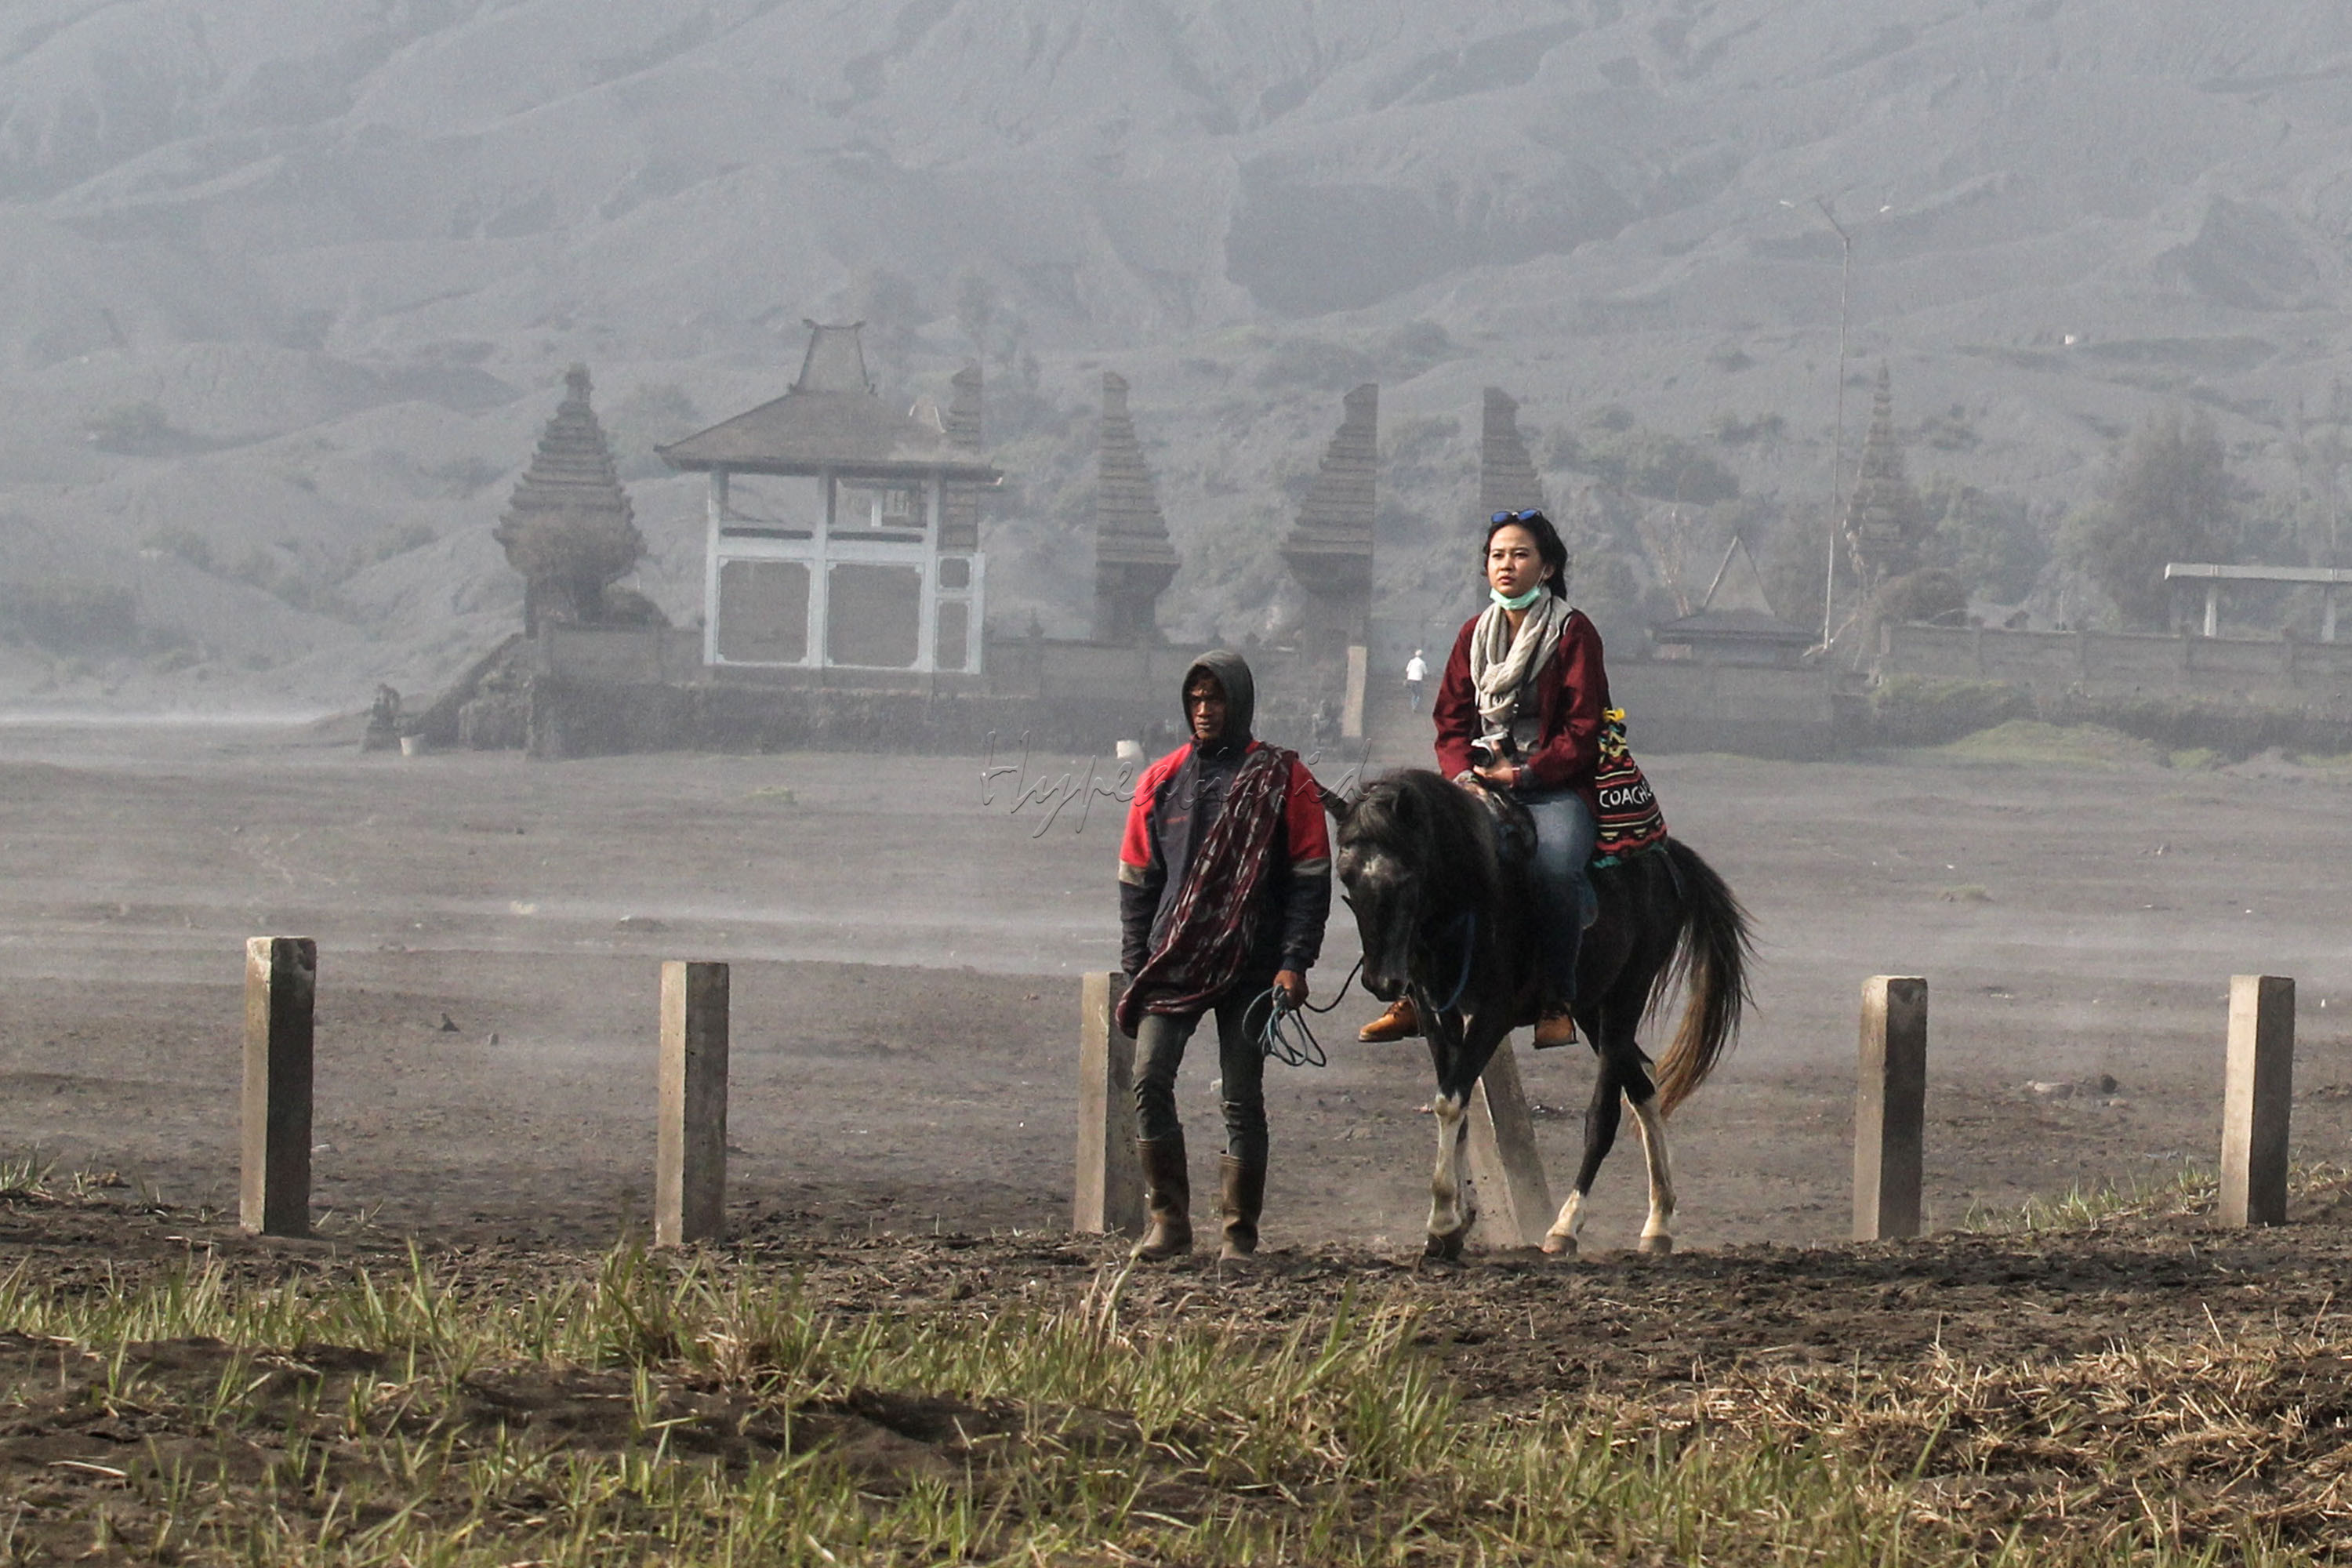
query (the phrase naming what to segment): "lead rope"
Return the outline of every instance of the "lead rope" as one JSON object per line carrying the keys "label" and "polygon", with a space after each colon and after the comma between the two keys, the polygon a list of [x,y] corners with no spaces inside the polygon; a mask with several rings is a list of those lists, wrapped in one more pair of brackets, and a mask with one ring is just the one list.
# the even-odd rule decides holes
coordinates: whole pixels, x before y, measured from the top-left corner
{"label": "lead rope", "polygon": [[1244,1020],[1244,1035],[1251,1033],[1249,1021],[1262,1005],[1266,1011],[1265,1020],[1255,1032],[1264,1056],[1289,1067],[1328,1067],[1328,1058],[1304,1014],[1328,1014],[1338,1006],[1363,966],[1360,955],[1328,1004],[1318,1006],[1310,1003],[1302,1007],[1293,1005],[1283,989],[1271,985],[1264,994],[1253,1000]]}

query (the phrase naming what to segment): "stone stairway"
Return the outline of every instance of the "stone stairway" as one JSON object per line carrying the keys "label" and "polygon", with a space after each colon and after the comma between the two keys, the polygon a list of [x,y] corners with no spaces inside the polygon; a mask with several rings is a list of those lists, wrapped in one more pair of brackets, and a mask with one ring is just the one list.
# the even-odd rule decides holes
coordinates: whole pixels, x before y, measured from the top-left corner
{"label": "stone stairway", "polygon": [[1434,765],[1432,751],[1434,731],[1427,710],[1436,685],[1434,675],[1425,682],[1422,712],[1412,712],[1402,678],[1395,672],[1373,672],[1366,692],[1366,737],[1370,742],[1370,769],[1375,771]]}

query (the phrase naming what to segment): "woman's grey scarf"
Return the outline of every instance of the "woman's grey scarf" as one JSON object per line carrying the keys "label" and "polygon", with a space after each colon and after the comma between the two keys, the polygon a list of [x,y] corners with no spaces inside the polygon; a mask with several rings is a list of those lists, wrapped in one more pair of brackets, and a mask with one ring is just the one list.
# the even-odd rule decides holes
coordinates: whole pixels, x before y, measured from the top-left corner
{"label": "woman's grey scarf", "polygon": [[1480,714],[1489,734],[1508,730],[1528,681],[1552,656],[1570,609],[1565,599],[1547,590],[1528,611],[1514,637],[1507,610],[1491,601],[1477,621],[1469,644],[1470,671]]}

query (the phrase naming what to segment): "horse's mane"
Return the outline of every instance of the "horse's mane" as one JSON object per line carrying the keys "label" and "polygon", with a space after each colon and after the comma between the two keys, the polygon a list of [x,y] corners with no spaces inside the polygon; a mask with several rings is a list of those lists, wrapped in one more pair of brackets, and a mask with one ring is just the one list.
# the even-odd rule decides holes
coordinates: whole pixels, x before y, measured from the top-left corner
{"label": "horse's mane", "polygon": [[1423,881],[1423,896],[1432,910],[1486,907],[1494,899],[1499,874],[1493,819],[1484,803],[1430,770],[1405,770],[1382,776],[1364,787],[1340,830],[1339,844],[1375,843],[1413,868]]}

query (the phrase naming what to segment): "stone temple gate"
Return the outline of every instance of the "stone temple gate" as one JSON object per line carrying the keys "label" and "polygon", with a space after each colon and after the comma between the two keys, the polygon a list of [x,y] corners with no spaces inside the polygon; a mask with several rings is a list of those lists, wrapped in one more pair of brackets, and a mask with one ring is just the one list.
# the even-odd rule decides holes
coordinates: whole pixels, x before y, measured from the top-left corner
{"label": "stone temple gate", "polygon": [[674,468],[709,475],[703,659],[711,667],[782,671],[841,669],[977,676],[982,669],[985,560],[978,547],[976,491],[1000,477],[980,454],[981,381],[976,368],[957,376],[952,405],[944,417],[928,402],[903,415],[880,401],[866,369],[857,325],[823,326],[814,323],[799,376],[783,396],[656,451]]}

